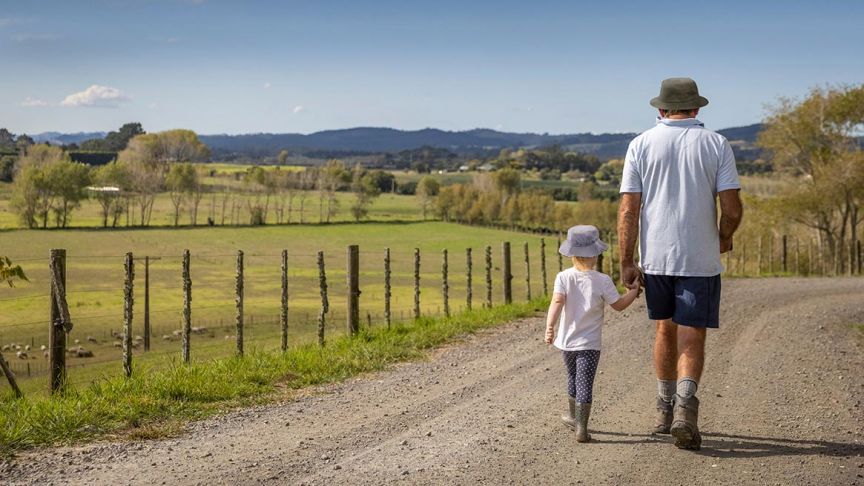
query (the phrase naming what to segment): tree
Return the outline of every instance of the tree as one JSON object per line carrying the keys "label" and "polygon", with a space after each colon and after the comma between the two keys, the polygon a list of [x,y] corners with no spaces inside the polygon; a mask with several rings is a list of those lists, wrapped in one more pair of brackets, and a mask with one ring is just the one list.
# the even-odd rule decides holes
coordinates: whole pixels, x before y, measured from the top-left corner
{"label": "tree", "polygon": [[327,164],[318,171],[319,211],[319,222],[325,222],[329,223],[338,210],[339,201],[336,198],[336,193],[343,183],[351,182],[351,173],[345,169],[344,163],[340,160],[334,159],[327,162]]}
{"label": "tree", "polygon": [[277,161],[278,160],[278,165],[286,165],[288,158],[290,154],[287,150],[281,150],[278,155]]}
{"label": "tree", "polygon": [[428,209],[433,199],[438,193],[440,189],[440,182],[433,177],[427,175],[420,179],[417,185],[416,191],[415,193],[420,202],[422,210],[422,216],[425,221]]}
{"label": "tree", "polygon": [[368,209],[374,199],[380,195],[381,191],[376,182],[376,178],[370,173],[365,172],[359,163],[356,164],[352,173],[352,191],[356,197],[351,207],[351,212],[356,221],[359,221],[368,215]]}
{"label": "tree", "polygon": [[0,182],[13,182],[14,171],[16,159],[14,156],[4,155],[0,157]]}
{"label": "tree", "polygon": [[165,184],[170,196],[174,210],[174,226],[179,225],[180,209],[186,195],[193,190],[193,186],[197,183],[197,174],[193,165],[189,163],[177,163],[171,165],[166,176]]}
{"label": "tree", "polygon": [[49,183],[57,198],[57,205],[52,208],[55,215],[56,227],[67,228],[72,210],[80,206],[81,201],[88,197],[87,188],[91,183],[89,167],[84,164],[65,160],[59,163],[49,166],[46,170]]}
{"label": "tree", "polygon": [[[126,208],[121,192],[127,190],[130,184],[130,176],[126,166],[116,161],[94,168],[91,175],[93,184],[97,186],[93,196],[100,205],[103,219],[103,227],[107,227],[109,216],[111,219],[111,227],[116,227],[118,220]],[[113,188],[119,189],[114,192]]]}
{"label": "tree", "polygon": [[72,162],[68,155],[61,148],[44,145],[33,145],[27,149],[17,162],[17,169],[11,205],[25,225],[31,228],[36,227],[40,221],[43,228],[47,227],[49,216],[53,211],[57,227],[67,227],[71,211],[79,206],[81,201],[87,197],[86,187],[90,184],[89,169],[85,165]]}
{"label": "tree", "polygon": [[520,192],[521,188],[521,176],[518,170],[511,168],[505,168],[499,170],[494,173],[493,177],[496,189],[502,194],[502,203],[512,196]]}
{"label": "tree", "polygon": [[33,138],[25,134],[17,136],[15,144],[19,151],[24,151],[29,147],[35,144],[35,142]]}
{"label": "tree", "polygon": [[861,208],[864,203],[864,154],[859,136],[864,128],[864,84],[855,87],[833,88],[813,88],[806,99],[800,102],[783,98],[772,110],[758,139],[759,146],[769,152],[775,169],[802,176],[799,184],[780,197],[788,203],[792,217],[801,224],[818,230],[827,243],[831,255],[836,257],[838,264],[836,271],[841,273],[846,267],[846,262],[855,263],[855,258],[846,259],[846,237],[853,249],[858,243],[858,226],[864,219]]}
{"label": "tree", "polygon": [[10,132],[5,128],[0,128],[0,148],[10,149],[15,148],[15,135]]}

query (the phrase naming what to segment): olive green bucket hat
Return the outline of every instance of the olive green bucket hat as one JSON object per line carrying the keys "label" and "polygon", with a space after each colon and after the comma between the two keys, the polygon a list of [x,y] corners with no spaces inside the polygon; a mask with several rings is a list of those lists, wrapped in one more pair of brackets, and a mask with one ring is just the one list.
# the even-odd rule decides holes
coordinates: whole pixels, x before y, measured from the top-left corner
{"label": "olive green bucket hat", "polygon": [[651,106],[659,109],[668,110],[684,110],[700,108],[706,106],[709,102],[707,99],[699,95],[697,86],[695,81],[689,78],[669,78],[662,81],[659,95],[650,101]]}

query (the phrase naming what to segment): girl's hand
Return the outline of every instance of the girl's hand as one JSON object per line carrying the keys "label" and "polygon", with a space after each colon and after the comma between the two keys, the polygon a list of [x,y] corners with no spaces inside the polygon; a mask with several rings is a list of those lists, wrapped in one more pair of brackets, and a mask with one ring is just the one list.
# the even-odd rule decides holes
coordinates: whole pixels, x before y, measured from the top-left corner
{"label": "girl's hand", "polygon": [[546,327],[545,338],[545,343],[548,344],[552,344],[554,339],[554,329],[550,327]]}

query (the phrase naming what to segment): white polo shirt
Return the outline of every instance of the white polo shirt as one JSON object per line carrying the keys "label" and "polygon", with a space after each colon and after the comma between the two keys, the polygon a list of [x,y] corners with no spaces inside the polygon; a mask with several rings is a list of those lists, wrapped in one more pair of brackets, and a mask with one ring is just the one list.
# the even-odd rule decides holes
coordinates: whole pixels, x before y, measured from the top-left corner
{"label": "white polo shirt", "polygon": [[719,249],[719,236],[716,201],[717,192],[740,188],[733,151],[725,137],[705,128],[698,119],[671,120],[658,118],[656,126],[644,132],[631,141],[626,155],[620,193],[642,193],[639,245],[640,266],[645,274],[680,276],[715,276],[723,271]]}
{"label": "white polo shirt", "polygon": [[554,285],[554,293],[565,295],[565,302],[560,319],[554,346],[564,351],[600,350],[603,324],[606,304],[612,304],[621,298],[612,280],[608,275],[595,271],[579,271],[572,267],[557,274]]}

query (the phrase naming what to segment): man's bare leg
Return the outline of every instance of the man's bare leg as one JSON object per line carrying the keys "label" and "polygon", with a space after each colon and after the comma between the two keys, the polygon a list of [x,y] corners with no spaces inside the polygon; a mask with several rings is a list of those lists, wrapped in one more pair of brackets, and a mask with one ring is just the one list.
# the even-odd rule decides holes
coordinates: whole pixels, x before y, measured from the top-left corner
{"label": "man's bare leg", "polygon": [[670,320],[657,320],[656,325],[656,331],[654,347],[654,362],[658,388],[657,409],[658,413],[653,432],[659,434],[669,434],[672,421],[672,399],[676,392],[678,352],[677,340],[678,326]]}
{"label": "man's bare leg", "polygon": [[672,424],[669,431],[676,438],[676,446],[680,448],[697,450],[701,449],[701,435],[698,428],[698,417],[699,401],[695,396],[703,369],[704,361],[704,347],[706,335],[706,329],[686,326],[678,326],[678,332],[677,336],[679,353],[677,365],[678,379]]}

